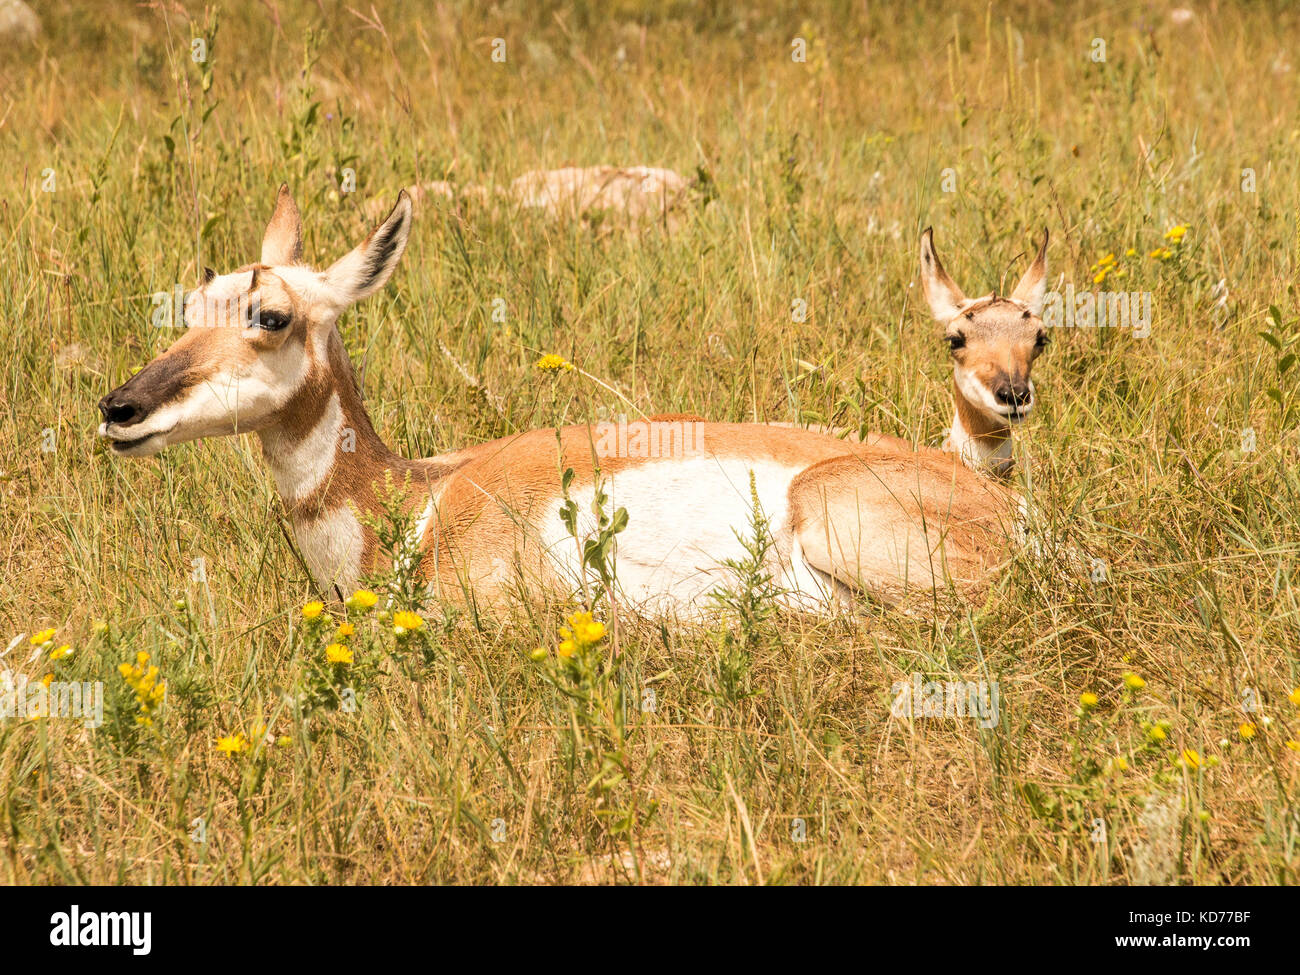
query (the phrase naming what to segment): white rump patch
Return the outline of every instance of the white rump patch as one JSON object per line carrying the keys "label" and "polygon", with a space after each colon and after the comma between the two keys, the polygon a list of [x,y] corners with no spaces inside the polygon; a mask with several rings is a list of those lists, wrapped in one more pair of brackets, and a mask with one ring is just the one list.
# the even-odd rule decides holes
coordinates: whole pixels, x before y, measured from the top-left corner
{"label": "white rump patch", "polygon": [[[772,567],[781,585],[797,590],[800,601],[820,602],[827,595],[804,565],[790,571],[789,490],[791,482],[803,469],[769,461],[705,456],[699,458],[646,463],[606,477],[608,515],[623,506],[630,516],[627,528],[617,536],[615,566],[620,588],[629,601],[650,613],[672,611],[693,617],[708,609],[710,591],[733,583],[733,575],[722,562],[746,557],[743,542],[752,535],[749,472],[754,471],[759,502],[773,534]],[[562,498],[551,503],[538,527],[544,547],[561,577],[576,589],[580,577],[577,547],[559,517]],[[579,509],[579,534],[584,539],[595,532],[592,486],[570,491]]]}

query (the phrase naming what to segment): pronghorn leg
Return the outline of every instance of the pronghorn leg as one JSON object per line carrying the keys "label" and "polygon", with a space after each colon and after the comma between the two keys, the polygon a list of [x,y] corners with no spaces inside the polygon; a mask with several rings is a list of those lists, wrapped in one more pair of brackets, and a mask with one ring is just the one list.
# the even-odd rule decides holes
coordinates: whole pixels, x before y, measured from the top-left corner
{"label": "pronghorn leg", "polygon": [[842,586],[897,603],[908,592],[929,592],[952,585],[963,589],[980,581],[1001,555],[998,489],[992,485],[986,499],[959,495],[953,480],[950,459],[919,458],[912,464],[882,464],[870,453],[830,459],[806,469],[792,481],[789,493],[793,549],[812,570]]}

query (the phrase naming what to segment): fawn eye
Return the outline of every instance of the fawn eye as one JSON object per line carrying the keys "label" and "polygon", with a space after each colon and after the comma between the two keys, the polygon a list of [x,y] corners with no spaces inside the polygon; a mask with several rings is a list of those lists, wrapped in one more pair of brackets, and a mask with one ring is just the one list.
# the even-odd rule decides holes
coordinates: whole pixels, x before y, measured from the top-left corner
{"label": "fawn eye", "polygon": [[251,317],[249,323],[250,327],[258,327],[271,332],[279,331],[288,326],[291,320],[291,316],[285,313],[271,310],[263,310]]}
{"label": "fawn eye", "polygon": [[948,343],[951,351],[956,351],[965,347],[966,341],[966,336],[960,332],[945,336],[945,338]]}

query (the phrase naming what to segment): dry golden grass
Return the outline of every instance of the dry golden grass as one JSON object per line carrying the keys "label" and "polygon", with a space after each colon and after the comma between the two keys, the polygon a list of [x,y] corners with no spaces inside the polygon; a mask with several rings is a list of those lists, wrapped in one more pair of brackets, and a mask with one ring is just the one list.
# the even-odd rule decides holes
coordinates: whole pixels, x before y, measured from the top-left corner
{"label": "dry golden grass", "polygon": [[[1300,70],[1287,59],[1300,37],[1300,13],[1282,4],[1206,4],[1183,26],[1160,4],[801,5],[608,4],[443,5],[303,3],[228,4],[51,2],[37,47],[0,52],[0,318],[10,350],[0,366],[0,622],[6,639],[52,625],[78,652],[58,665],[60,679],[103,680],[120,701],[119,664],[146,650],[169,685],[164,715],[151,729],[111,723],[93,734],[71,721],[0,720],[0,879],[10,883],[514,883],[642,880],[681,883],[1294,883],[1300,862],[1297,804],[1300,624],[1297,579],[1296,294]],[[593,795],[591,740],[527,652],[554,643],[563,608],[528,604],[507,620],[427,609],[429,657],[386,657],[387,637],[363,644],[378,664],[354,713],[306,712],[283,701],[307,682],[318,645],[303,640],[298,608],[315,594],[284,533],[280,502],[249,438],[183,445],[148,463],[117,462],[95,441],[96,400],[173,338],[150,327],[151,295],[252,260],[279,181],[290,182],[305,213],[308,257],[327,262],[365,234],[364,202],[419,181],[500,184],[529,169],[602,164],[666,166],[699,180],[681,226],[629,234],[533,215],[425,206],[394,282],[340,323],[380,434],[406,455],[429,455],[517,430],[623,411],[620,400],[576,374],[545,378],[530,367],[540,353],[560,353],[646,410],[875,429],[937,445],[951,416],[946,353],[913,288],[917,233],[932,222],[949,270],[973,294],[1017,273],[1040,227],[1052,229],[1052,276],[1088,288],[1099,257],[1115,251],[1133,290],[1151,291],[1155,318],[1145,340],[1119,329],[1059,330],[1035,374],[1042,406],[1020,434],[1035,499],[1056,538],[1108,566],[1101,584],[1028,556],[1015,560],[980,604],[908,615],[875,606],[831,622],[780,614],[752,631],[621,620],[614,682],[634,696],[654,677],[656,712],[631,714],[624,756],[630,778]],[[1000,722],[892,719],[890,685],[916,672],[941,680],[998,680]],[[214,742],[263,722],[288,743],[230,758]],[[22,644],[3,662],[35,678],[50,668]],[[1173,260],[1147,258],[1174,224],[1190,226]],[[625,831],[598,813],[636,807]],[[190,60],[193,37],[209,40],[207,63]],[[793,38],[809,42],[806,63],[791,61]],[[491,394],[468,386],[452,357]],[[1084,720],[1079,694],[1100,698]]]}

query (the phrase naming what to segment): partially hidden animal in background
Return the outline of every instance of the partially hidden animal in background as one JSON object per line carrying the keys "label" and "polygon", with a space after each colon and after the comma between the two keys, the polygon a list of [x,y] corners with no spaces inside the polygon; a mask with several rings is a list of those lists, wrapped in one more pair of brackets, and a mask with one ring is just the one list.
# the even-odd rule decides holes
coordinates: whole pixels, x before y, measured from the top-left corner
{"label": "partially hidden animal in background", "polygon": [[[549,218],[582,221],[631,229],[661,224],[673,230],[683,217],[692,184],[674,170],[643,166],[619,167],[602,165],[528,171],[505,185],[473,183],[459,184],[444,180],[429,181],[408,186],[405,191],[417,206],[431,199],[442,199],[465,209],[508,208],[540,212]],[[387,204],[377,198],[366,205],[365,214],[372,219],[380,219]]]}

